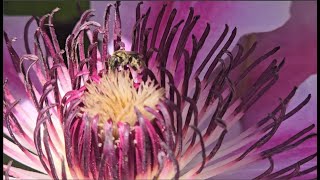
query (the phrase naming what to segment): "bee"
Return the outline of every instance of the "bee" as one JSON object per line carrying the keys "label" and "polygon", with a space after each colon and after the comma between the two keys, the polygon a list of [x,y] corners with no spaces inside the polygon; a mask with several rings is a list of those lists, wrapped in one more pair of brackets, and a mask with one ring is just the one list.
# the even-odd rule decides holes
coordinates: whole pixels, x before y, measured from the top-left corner
{"label": "bee", "polygon": [[129,66],[135,70],[139,71],[143,69],[145,67],[145,63],[143,60],[143,56],[137,53],[137,52],[121,50],[117,50],[119,51],[115,51],[111,57],[108,61],[108,63],[109,69],[114,70],[118,68],[127,69],[128,67]]}

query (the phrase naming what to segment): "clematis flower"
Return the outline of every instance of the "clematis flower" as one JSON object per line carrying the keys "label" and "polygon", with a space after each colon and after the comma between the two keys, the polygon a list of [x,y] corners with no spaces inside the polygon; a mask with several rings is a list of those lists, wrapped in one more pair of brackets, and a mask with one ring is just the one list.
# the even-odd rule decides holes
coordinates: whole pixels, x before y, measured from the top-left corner
{"label": "clematis flower", "polygon": [[[54,27],[53,16],[59,9],[54,9],[51,13],[39,18],[31,18],[25,27],[26,33],[31,22],[36,20],[39,26],[32,34],[34,38],[33,50],[29,47],[28,33],[25,34],[27,54],[19,56],[13,46],[13,39],[4,31],[4,37],[14,68],[26,91],[27,98],[19,100],[20,96],[10,91],[11,77],[4,83],[4,133],[9,137],[4,139],[4,153],[37,171],[30,171],[4,164],[4,178],[39,179],[207,179],[213,178],[226,179],[235,171],[248,172],[254,166],[259,167],[255,173],[248,173],[245,179],[284,179],[314,177],[316,166],[304,167],[317,156],[316,150],[309,152],[279,169],[277,163],[283,163],[279,156],[288,155],[295,156],[291,152],[315,140],[316,136],[312,122],[298,128],[288,136],[282,139],[276,139],[278,131],[283,124],[290,125],[290,119],[306,106],[311,98],[310,94],[300,97],[299,89],[295,86],[267,112],[264,117],[227,141],[226,136],[233,133],[233,127],[242,120],[251,107],[278,81],[280,71],[285,65],[285,60],[272,60],[245,92],[239,93],[239,84],[248,77],[259,64],[271,58],[281,48],[271,47],[263,53],[245,69],[239,68],[253,53],[258,43],[252,43],[248,49],[239,44],[235,53],[230,49],[236,41],[237,27],[231,31],[227,24],[214,43],[207,38],[213,33],[208,23],[200,32],[197,22],[199,18],[191,7],[184,19],[178,19],[176,8],[170,11],[166,3],[158,10],[142,10],[143,3],[138,3],[131,36],[123,36],[127,19],[120,16],[120,2],[106,7],[102,24],[89,19],[93,16],[93,10],[85,11],[71,34],[66,40],[65,50],[61,49],[57,40]],[[86,48],[84,38],[89,38],[90,45]],[[203,51],[207,46],[211,46],[208,51]],[[295,94],[299,94],[299,99],[294,99]],[[235,174],[232,178],[240,177]]]}

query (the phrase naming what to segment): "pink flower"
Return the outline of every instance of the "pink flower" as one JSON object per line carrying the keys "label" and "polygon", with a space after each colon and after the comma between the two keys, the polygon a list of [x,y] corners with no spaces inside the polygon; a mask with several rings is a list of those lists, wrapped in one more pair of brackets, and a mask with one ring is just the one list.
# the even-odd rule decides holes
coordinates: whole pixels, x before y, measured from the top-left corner
{"label": "pink flower", "polygon": [[[90,19],[95,12],[86,10],[66,41],[65,51],[61,49],[56,38],[53,16],[60,9],[55,9],[49,14],[38,19],[40,25],[30,34],[36,39],[26,54],[18,55],[12,44],[12,32],[4,33],[8,56],[12,61],[16,73],[5,71],[8,80],[4,85],[4,132],[9,138],[4,137],[4,153],[39,172],[29,171],[8,165],[4,165],[5,178],[11,177],[25,179],[202,179],[216,178],[221,179],[239,178],[252,179],[284,179],[314,177],[316,165],[311,164],[318,153],[310,143],[316,136],[313,122],[305,123],[303,127],[295,128],[289,133],[281,133],[283,125],[292,126],[290,119],[304,110],[311,98],[304,90],[314,78],[309,79],[299,89],[294,87],[275,104],[271,107],[259,107],[268,111],[246,129],[234,133],[234,127],[242,121],[256,104],[277,81],[281,70],[286,66],[284,60],[269,60],[278,51],[280,47],[270,47],[260,54],[258,58],[242,70],[241,66],[253,55],[256,43],[249,44],[249,48],[234,44],[238,41],[237,30],[242,35],[251,31],[270,31],[281,25],[288,18],[284,15],[276,24],[264,23],[265,27],[259,26],[259,20],[250,28],[237,18],[250,16],[237,10],[246,6],[237,2],[235,6],[228,3],[213,3],[220,8],[215,8],[211,2],[193,3],[194,8],[189,8],[190,3],[180,2],[161,5],[151,2],[152,11],[145,4],[134,2],[123,3],[123,8],[119,1],[113,5],[108,5],[104,14],[97,16],[103,19],[102,23]],[[220,17],[216,24],[222,29],[203,23],[196,14],[200,11],[212,11],[212,17],[203,17],[210,22],[214,20],[214,16]],[[247,87],[241,87],[243,82],[255,75],[255,80]],[[311,152],[304,152],[296,159],[292,152],[307,149]],[[220,25],[224,20],[243,29]],[[258,65],[266,62],[267,66],[256,75]],[[288,7],[288,2],[275,8],[286,15],[281,7]],[[231,16],[220,12],[230,10],[237,16]],[[89,48],[84,45],[84,38],[88,38],[90,42]],[[257,13],[269,4],[258,6]],[[25,89],[26,94],[21,93],[21,87]],[[137,3],[137,9],[131,6]],[[123,11],[126,16],[119,16]],[[315,106],[312,99],[310,106]],[[179,9],[173,9],[176,5]]]}

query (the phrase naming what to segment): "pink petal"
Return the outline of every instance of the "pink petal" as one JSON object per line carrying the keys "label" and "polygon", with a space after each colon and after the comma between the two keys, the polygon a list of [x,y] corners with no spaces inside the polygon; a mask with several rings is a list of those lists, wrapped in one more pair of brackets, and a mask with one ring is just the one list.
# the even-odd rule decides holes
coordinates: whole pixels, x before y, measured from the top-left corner
{"label": "pink petal", "polygon": [[[19,179],[21,178],[26,179],[26,178],[29,179],[50,179],[50,176],[44,174],[31,171],[26,170],[19,168],[14,167],[10,167],[9,171],[9,175],[11,175]],[[7,167],[7,165],[3,165],[3,168],[6,169]],[[11,177],[10,178],[11,180]]]}
{"label": "pink petal", "polygon": [[[4,154],[5,154],[9,156],[15,160],[20,162],[21,163],[26,165],[41,172],[46,172],[42,166],[40,162],[41,161],[33,161],[20,150],[17,145],[13,143],[5,138],[4,139],[3,138],[4,142],[3,144],[4,146],[3,150]],[[31,155],[33,156],[33,159],[37,159],[39,158],[35,155]]]}

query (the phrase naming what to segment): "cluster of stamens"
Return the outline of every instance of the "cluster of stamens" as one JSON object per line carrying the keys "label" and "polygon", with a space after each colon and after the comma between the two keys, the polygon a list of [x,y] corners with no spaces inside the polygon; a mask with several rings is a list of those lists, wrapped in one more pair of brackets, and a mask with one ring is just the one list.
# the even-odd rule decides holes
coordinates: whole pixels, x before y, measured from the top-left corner
{"label": "cluster of stamens", "polygon": [[99,81],[99,82],[92,81],[86,84],[85,86],[87,90],[82,97],[84,107],[81,109],[92,117],[99,116],[100,121],[99,126],[103,127],[105,121],[110,120],[114,121],[114,123],[121,122],[128,123],[133,127],[137,121],[137,117],[134,111],[135,106],[147,119],[152,120],[154,117],[143,108],[147,106],[154,109],[155,107],[164,96],[164,89],[160,88],[157,84],[149,78],[147,81],[140,83],[138,88],[135,88],[133,79],[129,77],[130,73],[129,71],[110,71],[106,74],[103,74]]}

